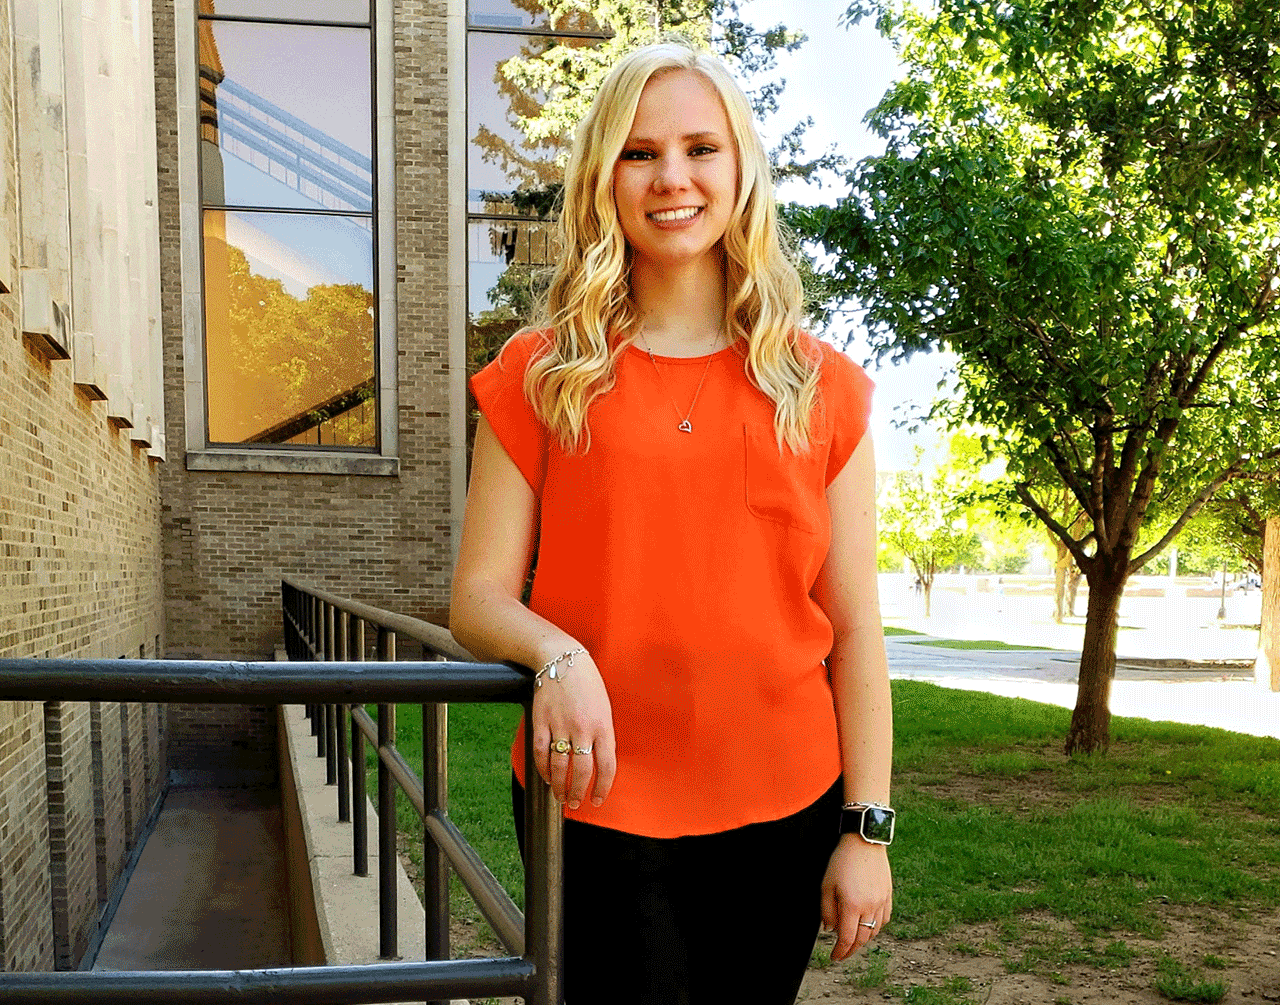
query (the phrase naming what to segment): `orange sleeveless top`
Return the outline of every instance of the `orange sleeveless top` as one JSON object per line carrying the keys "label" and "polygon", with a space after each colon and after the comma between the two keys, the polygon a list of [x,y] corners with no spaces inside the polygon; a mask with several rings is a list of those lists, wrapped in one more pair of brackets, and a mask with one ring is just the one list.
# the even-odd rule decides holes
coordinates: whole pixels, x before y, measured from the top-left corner
{"label": "orange sleeveless top", "polygon": [[[831,347],[805,336],[811,350],[822,353],[821,397],[805,455],[778,448],[773,429],[774,406],[745,376],[743,359],[733,348],[693,359],[655,357],[632,345],[618,361],[615,387],[589,407],[590,449],[567,454],[536,417],[521,388],[525,369],[546,336],[532,331],[513,337],[497,359],[470,380],[480,410],[538,498],[540,524],[537,563],[529,607],[573,636],[593,655],[609,692],[616,733],[618,766],[613,791],[600,808],[586,800],[566,817],[635,834],[664,838],[716,832],[791,815],[815,800],[838,778],[841,762],[833,700],[824,662],[832,643],[831,623],[810,594],[831,540],[825,488],[843,467],[867,428],[873,384],[861,369]],[[523,784],[523,723],[512,746],[512,765]],[[677,428],[701,381],[688,433]]]}

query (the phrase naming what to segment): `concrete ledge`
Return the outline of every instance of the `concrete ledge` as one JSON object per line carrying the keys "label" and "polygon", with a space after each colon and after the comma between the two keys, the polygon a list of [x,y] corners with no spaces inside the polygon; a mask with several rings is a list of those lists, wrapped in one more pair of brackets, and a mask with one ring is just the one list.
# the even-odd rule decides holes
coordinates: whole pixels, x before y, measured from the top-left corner
{"label": "concrete ledge", "polygon": [[399,477],[399,458],[366,453],[290,450],[211,448],[203,450],[188,450],[185,456],[186,469],[190,471],[216,471],[298,474],[347,475],[387,477]]}
{"label": "concrete ledge", "polygon": [[[337,821],[337,788],[325,784],[326,760],[315,756],[316,745],[303,706],[280,706],[280,732],[288,741],[281,744],[281,801],[290,799],[294,794],[284,790],[290,777],[294,783],[298,813],[294,819],[302,835],[286,835],[286,844],[305,847],[324,963],[331,965],[352,965],[378,962],[377,834],[378,820],[372,804],[367,801],[369,877],[353,875],[352,824]],[[397,860],[399,959],[419,961],[425,958],[425,912],[401,864]],[[287,828],[293,815],[287,807],[284,815]],[[455,1000],[453,1005],[467,1005],[466,1000]],[[295,897],[305,893],[295,888]]]}

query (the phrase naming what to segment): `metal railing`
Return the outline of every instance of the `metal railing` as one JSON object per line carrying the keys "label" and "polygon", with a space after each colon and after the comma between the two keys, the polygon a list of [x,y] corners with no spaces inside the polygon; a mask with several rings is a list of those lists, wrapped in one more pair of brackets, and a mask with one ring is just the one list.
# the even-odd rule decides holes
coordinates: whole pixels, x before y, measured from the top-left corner
{"label": "metal railing", "polygon": [[[326,758],[327,779],[338,787],[338,819],[353,821],[353,863],[356,874],[368,875],[364,784],[366,739],[378,750],[379,880],[379,956],[389,960],[397,955],[395,786],[403,790],[424,823],[424,903],[427,923],[426,962],[229,971],[43,972],[0,974],[0,1000],[9,1005],[107,1005],[111,1003],[306,1003],[310,1005],[348,1005],[485,996],[523,996],[530,1005],[558,1005],[562,1000],[562,816],[558,805],[533,767],[531,741],[526,730],[525,893],[527,920],[447,816],[447,702],[519,702],[528,713],[532,697],[531,675],[511,665],[477,663],[439,626],[357,603],[286,579],[282,591],[288,663],[144,660],[0,660],[0,700],[129,701],[242,704],[308,704],[319,755]],[[451,864],[510,955],[504,958],[449,960],[447,870]],[[394,703],[398,701],[423,705],[423,779],[419,779],[395,747]],[[399,638],[412,638],[436,659],[396,662]],[[376,722],[362,708],[371,702],[379,705]],[[374,648],[365,648],[372,628]]]}

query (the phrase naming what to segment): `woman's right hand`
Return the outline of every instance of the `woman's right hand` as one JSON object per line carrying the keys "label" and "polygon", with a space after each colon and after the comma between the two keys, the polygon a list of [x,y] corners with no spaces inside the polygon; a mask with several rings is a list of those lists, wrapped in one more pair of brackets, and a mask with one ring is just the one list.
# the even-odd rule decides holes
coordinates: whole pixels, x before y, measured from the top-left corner
{"label": "woman's right hand", "polygon": [[[616,770],[616,753],[610,700],[598,668],[589,654],[582,652],[574,655],[572,667],[565,658],[556,665],[557,678],[542,675],[542,686],[535,688],[533,704],[533,745],[535,765],[542,778],[549,783],[557,800],[573,809],[578,807],[590,788],[592,805],[599,806],[609,794]],[[552,742],[567,739],[575,750],[568,754],[551,752]],[[584,754],[579,749],[591,750]]]}

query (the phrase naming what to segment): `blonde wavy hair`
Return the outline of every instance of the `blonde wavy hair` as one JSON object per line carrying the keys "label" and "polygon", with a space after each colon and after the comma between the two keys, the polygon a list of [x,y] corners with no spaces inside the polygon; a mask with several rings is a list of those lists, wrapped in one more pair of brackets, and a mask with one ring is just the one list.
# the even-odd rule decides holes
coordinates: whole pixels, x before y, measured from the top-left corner
{"label": "blonde wavy hair", "polygon": [[755,128],[748,99],[720,60],[685,43],[673,40],[636,49],[621,59],[607,75],[577,132],[566,169],[563,206],[558,226],[563,256],[556,266],[537,327],[548,332],[548,345],[530,361],[523,389],[539,419],[555,434],[566,451],[589,447],[588,409],[593,400],[613,387],[616,361],[636,337],[638,318],[629,296],[630,254],[618,219],[613,194],[613,168],[629,134],[643,88],[653,76],[682,69],[700,73],[713,85],[723,103],[736,149],[739,173],[737,198],[722,241],[727,295],[725,326],[730,344],[743,356],[746,377],[775,404],[775,430],[780,450],[784,443],[797,453],[807,449],[818,390],[820,355],[807,352],[800,336],[802,290],[799,274],[781,245],[769,161]]}

